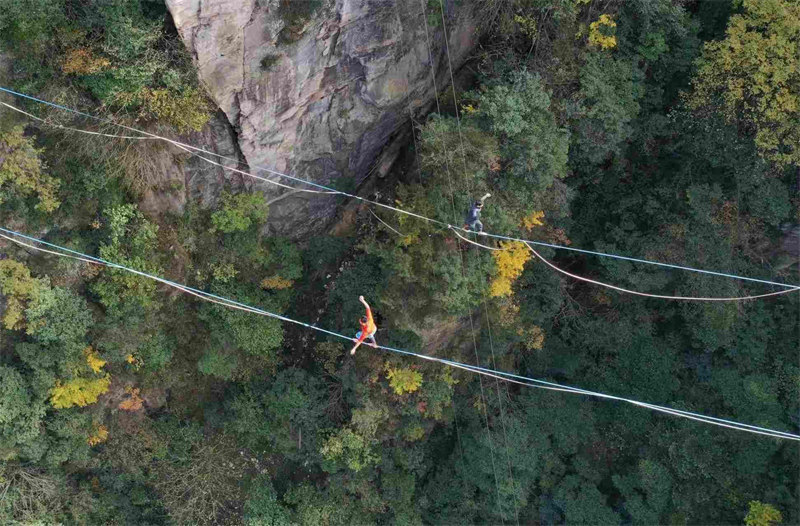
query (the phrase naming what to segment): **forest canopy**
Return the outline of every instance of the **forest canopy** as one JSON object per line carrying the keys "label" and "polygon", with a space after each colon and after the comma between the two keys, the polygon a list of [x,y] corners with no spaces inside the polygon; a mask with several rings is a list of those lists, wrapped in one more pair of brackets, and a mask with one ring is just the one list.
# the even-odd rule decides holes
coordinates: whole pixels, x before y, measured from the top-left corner
{"label": "forest canopy", "polygon": [[[86,128],[88,121],[3,95],[2,100],[44,118],[43,122],[0,108],[0,226],[310,325],[303,327],[210,302],[121,269],[49,255],[2,240],[0,256],[0,522],[7,524],[300,524],[800,524],[798,443],[711,426],[625,404],[521,386],[413,357],[352,344],[311,328],[355,336],[364,309],[358,295],[369,301],[381,345],[792,433],[800,431],[800,294],[732,303],[670,302],[618,293],[556,274],[522,243],[464,234],[496,251],[468,244],[432,223],[340,198],[335,227],[298,240],[273,234],[274,205],[258,188],[228,179],[212,203],[190,193],[154,159],[172,156],[189,173],[192,158],[159,143],[82,136],[58,126]],[[434,113],[413,115],[413,131],[388,176],[353,190],[361,195],[458,227],[476,199],[490,192],[479,217],[487,231],[554,245],[624,255],[787,283],[798,283],[797,231],[800,220],[800,4],[795,0],[468,0],[445,2],[422,1],[417,23],[442,41],[446,18],[475,9],[483,36],[453,85],[439,86]],[[197,143],[219,118],[164,3],[144,0],[0,0],[0,85],[128,125]],[[649,294],[708,297],[758,295],[775,289],[760,284],[544,247],[536,251],[568,272]],[[308,22],[327,13],[331,2],[271,2],[281,19],[280,46],[295,46]],[[171,206],[180,192],[190,195],[182,207]]]}

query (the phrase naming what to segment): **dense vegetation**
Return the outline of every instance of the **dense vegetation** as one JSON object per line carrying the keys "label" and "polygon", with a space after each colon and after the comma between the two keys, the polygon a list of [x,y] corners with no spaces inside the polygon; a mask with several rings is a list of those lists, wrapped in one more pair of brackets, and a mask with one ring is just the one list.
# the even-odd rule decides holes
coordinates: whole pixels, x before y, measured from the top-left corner
{"label": "dense vegetation", "polygon": [[[351,359],[342,340],[196,299],[122,271],[44,255],[5,243],[0,263],[0,522],[29,524],[542,524],[800,524],[797,444],[676,419],[634,407],[502,383],[459,370],[363,347]],[[668,0],[485,0],[474,4],[493,25],[471,63],[475,81],[459,93],[459,106],[427,118],[392,195],[405,209],[459,224],[470,200],[490,191],[482,221],[492,232],[797,283],[797,258],[781,248],[787,226],[799,222],[800,4],[795,0],[672,1]],[[449,233],[402,215],[376,211],[400,236],[363,213],[349,235],[293,241],[264,235],[269,210],[262,194],[227,190],[213,210],[188,202],[182,215],[146,214],[138,207],[144,190],[153,190],[148,155],[157,147],[91,139],[33,122],[5,110],[0,113],[0,225],[39,235],[69,247],[343,333],[355,332],[364,294],[377,314],[379,343],[796,433],[800,425],[800,298],[795,294],[749,303],[698,304],[632,297],[561,279],[516,243],[492,253],[458,244]],[[204,127],[211,113],[163,4],[143,0],[0,0],[0,40],[10,67],[2,82],[17,89],[136,124],[181,134]],[[541,253],[574,272],[645,292],[703,296],[757,294],[767,289],[754,284],[545,249]],[[279,5],[291,34],[321,3],[302,9],[282,0]],[[438,2],[427,2],[427,24],[437,25]],[[38,114],[63,123],[66,116],[29,105]]]}

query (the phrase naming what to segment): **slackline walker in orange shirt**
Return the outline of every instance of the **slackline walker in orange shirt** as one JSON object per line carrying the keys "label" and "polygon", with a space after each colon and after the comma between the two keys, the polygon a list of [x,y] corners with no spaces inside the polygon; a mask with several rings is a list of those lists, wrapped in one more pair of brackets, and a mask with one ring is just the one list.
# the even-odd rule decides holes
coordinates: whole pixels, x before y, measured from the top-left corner
{"label": "slackline walker in orange shirt", "polygon": [[362,344],[365,339],[370,339],[372,347],[377,348],[377,343],[374,337],[377,330],[369,304],[365,300],[363,296],[359,296],[359,301],[363,303],[366,309],[366,315],[361,317],[359,321],[361,329],[353,340],[356,342],[355,346],[351,349],[350,354],[354,355],[358,347]]}

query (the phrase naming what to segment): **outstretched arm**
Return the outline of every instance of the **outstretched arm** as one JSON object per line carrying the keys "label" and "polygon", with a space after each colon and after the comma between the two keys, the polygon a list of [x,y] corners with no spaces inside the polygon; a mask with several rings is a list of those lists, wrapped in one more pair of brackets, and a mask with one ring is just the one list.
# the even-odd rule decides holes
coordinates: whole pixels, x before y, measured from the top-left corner
{"label": "outstretched arm", "polygon": [[369,309],[370,307],[368,303],[365,300],[363,296],[359,296],[359,300],[365,307],[365,308]]}
{"label": "outstretched arm", "polygon": [[486,193],[480,200],[481,203],[483,203],[487,198],[491,196],[491,194],[490,193]]}

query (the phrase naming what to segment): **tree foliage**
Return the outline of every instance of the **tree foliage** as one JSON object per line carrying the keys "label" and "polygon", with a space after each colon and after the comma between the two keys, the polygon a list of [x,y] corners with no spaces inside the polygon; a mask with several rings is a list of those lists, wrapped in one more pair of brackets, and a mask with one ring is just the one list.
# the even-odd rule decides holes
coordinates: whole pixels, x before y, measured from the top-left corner
{"label": "tree foliage", "polygon": [[575,137],[570,148],[570,155],[576,167],[581,167],[601,164],[614,155],[618,155],[622,152],[626,142],[633,134],[633,123],[639,113],[640,108],[639,101],[643,93],[642,81],[643,73],[631,60],[598,52],[588,54],[580,73],[581,88],[576,97],[576,104],[572,107]]}
{"label": "tree foliage", "polygon": [[29,443],[39,435],[39,428],[46,409],[41,402],[35,398],[35,393],[31,393],[30,387],[20,373],[13,368],[5,366],[0,366],[0,419],[0,459],[7,460],[16,456],[16,448],[20,445]]}
{"label": "tree foliage", "polygon": [[523,190],[515,185],[524,185],[529,192],[542,191],[551,185],[555,179],[563,179],[566,175],[567,150],[569,146],[567,130],[558,127],[551,109],[551,99],[539,76],[525,72],[512,75],[509,80],[497,83],[480,96],[475,116],[500,142],[502,155],[506,162],[507,176],[499,180],[512,189]]}
{"label": "tree foliage", "polygon": [[386,376],[395,394],[402,395],[405,393],[411,393],[417,391],[422,383],[423,379],[422,374],[412,369],[387,368]]}
{"label": "tree foliage", "polygon": [[[128,204],[112,208],[106,211],[107,231],[107,240],[100,246],[99,254],[105,260],[143,272],[157,275],[161,274],[161,267],[155,260],[158,227],[146,219],[134,205]],[[105,270],[93,286],[101,301],[112,313],[121,314],[127,309],[144,309],[153,308],[156,304],[155,296],[156,284],[151,280],[113,267]]]}
{"label": "tree foliage", "polygon": [[531,253],[526,244],[519,242],[510,242],[501,244],[501,249],[492,253],[495,263],[495,275],[490,286],[489,293],[491,297],[503,297],[511,295],[511,287],[514,281],[521,275],[524,265],[531,257]]}
{"label": "tree foliage", "polygon": [[759,501],[749,501],[749,509],[745,519],[745,524],[748,526],[768,526],[782,523],[782,513],[769,504],[766,504]]}
{"label": "tree foliage", "polygon": [[590,44],[604,50],[612,49],[616,47],[617,43],[615,32],[617,24],[609,14],[602,14],[598,19],[589,25],[589,33],[588,40]]}
{"label": "tree foliage", "polygon": [[11,200],[16,196],[25,197],[35,194],[38,200],[36,209],[46,212],[53,212],[60,204],[57,197],[58,181],[47,174],[47,167],[41,160],[41,151],[35,148],[33,138],[24,135],[24,126],[16,126],[6,131],[0,130],[0,203]]}
{"label": "tree foliage", "polygon": [[[347,352],[364,311],[358,295],[371,302],[382,346],[796,433],[800,396],[797,338],[800,321],[796,294],[733,304],[664,301],[620,293],[566,277],[531,259],[526,246],[465,233],[495,252],[461,241],[450,229],[406,215],[342,203],[343,220],[324,236],[287,239],[272,234],[265,197],[229,180],[217,201],[188,188],[182,213],[168,213],[136,204],[142,195],[120,177],[126,167],[142,180],[155,165],[130,159],[132,149],[150,160],[151,142],[95,144],[43,124],[32,136],[12,126],[2,129],[19,141],[11,157],[27,167],[1,183],[3,224],[37,237],[311,325],[307,326],[211,302],[119,269],[88,265],[8,243],[0,265],[0,522],[11,524],[695,524],[796,524],[798,456],[791,443],[713,426],[629,404],[522,386],[409,355],[362,347],[354,357]],[[456,79],[454,104],[440,98],[437,114],[415,115],[413,148],[401,149],[387,177],[365,179],[358,194],[458,227],[473,201],[490,192],[480,216],[486,231],[534,241],[792,283],[797,181],[792,164],[793,22],[796,1],[733,2],[496,0],[474,3],[429,1],[422,19],[397,2],[404,33],[436,19],[431,44],[440,46],[443,6],[451,43],[464,8],[475,9],[487,34]],[[6,85],[86,111],[184,132],[203,124],[207,108],[164,4],[138,0],[0,1],[0,38],[11,64]],[[764,292],[764,285],[542,246],[541,256],[574,274],[646,293],[690,296],[742,296]],[[305,33],[320,3],[280,2],[271,5],[284,20],[280,46]],[[35,210],[45,195],[17,183],[52,184],[58,208]]]}
{"label": "tree foliage", "polygon": [[3,325],[8,329],[19,329],[23,327],[25,322],[23,315],[26,302],[38,298],[40,291],[47,287],[47,282],[32,277],[28,268],[22,263],[9,259],[0,260],[0,291],[5,297],[6,303],[3,318]]}
{"label": "tree foliage", "polygon": [[232,194],[223,193],[221,200],[221,209],[211,215],[211,221],[214,229],[227,233],[240,232],[249,229],[251,225],[264,223],[266,219],[268,210],[263,193],[246,194],[248,193]]}
{"label": "tree foliage", "polygon": [[732,16],[724,39],[707,43],[693,84],[694,90],[691,97],[691,105],[696,108],[718,104],[729,122],[735,122],[754,135],[756,145],[763,156],[782,165],[800,163],[800,154],[796,145],[800,143],[800,132],[796,125],[800,112],[800,58],[796,50],[800,42],[800,7],[794,2],[779,0],[745,0],[742,4],[742,12]]}
{"label": "tree foliage", "polygon": [[135,0],[90,0],[77,6],[64,1],[27,0],[23,2],[5,1],[1,4],[5,16],[1,26],[3,37],[8,49],[13,50],[18,64],[15,81],[27,90],[44,89],[47,84],[71,85],[85,89],[109,108],[127,110],[132,117],[150,121],[157,120],[173,127],[179,132],[199,131],[209,120],[211,112],[207,97],[199,87],[187,52],[163,26],[166,6]]}
{"label": "tree foliage", "polygon": [[51,405],[57,409],[62,409],[76,406],[81,407],[97,402],[99,396],[105,393],[109,388],[111,381],[109,374],[99,378],[76,378],[63,383],[57,381],[51,392]]}

